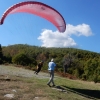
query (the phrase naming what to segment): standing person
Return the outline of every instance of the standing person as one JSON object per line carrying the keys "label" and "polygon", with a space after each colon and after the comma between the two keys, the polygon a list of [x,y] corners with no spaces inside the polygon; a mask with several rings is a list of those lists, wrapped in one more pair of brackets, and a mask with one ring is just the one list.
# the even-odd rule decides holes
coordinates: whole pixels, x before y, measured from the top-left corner
{"label": "standing person", "polygon": [[53,78],[54,80],[54,72],[56,65],[57,64],[55,64],[53,59],[51,59],[51,60],[48,64],[48,70],[50,74],[50,79],[47,84],[50,88],[51,87],[50,83],[52,83],[52,86],[55,86],[54,82]]}
{"label": "standing person", "polygon": [[66,75],[66,73],[72,62],[72,58],[70,54],[68,54],[68,55],[64,57],[63,64],[64,72]]}
{"label": "standing person", "polygon": [[68,67],[68,60],[65,59],[63,63],[64,74],[66,74]]}
{"label": "standing person", "polygon": [[64,74],[66,74],[67,70],[67,65],[63,65],[64,70]]}
{"label": "standing person", "polygon": [[43,66],[43,61],[42,61],[38,63],[37,68],[37,69],[34,73],[34,74],[38,74],[41,70],[41,69]]}

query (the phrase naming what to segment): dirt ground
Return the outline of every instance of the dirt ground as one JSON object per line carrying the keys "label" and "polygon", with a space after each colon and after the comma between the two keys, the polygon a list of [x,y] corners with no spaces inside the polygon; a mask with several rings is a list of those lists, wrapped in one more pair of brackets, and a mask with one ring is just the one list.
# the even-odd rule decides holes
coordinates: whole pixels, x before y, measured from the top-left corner
{"label": "dirt ground", "polygon": [[[29,70],[21,68],[14,67],[12,66],[8,66],[0,65],[0,100],[49,100],[48,98],[43,95],[43,91],[40,89],[35,89],[37,88],[36,86],[36,82],[32,81],[31,81],[27,78],[35,78],[33,77],[41,79],[42,78],[49,78],[49,74],[40,72],[38,75],[34,74],[34,71]],[[36,90],[31,89],[33,88]]]}
{"label": "dirt ground", "polygon": [[12,75],[26,77],[31,77],[44,78],[48,78],[49,76],[49,74],[47,73],[40,72],[38,75],[34,74],[34,71],[26,69],[20,67],[20,68],[12,66],[10,66],[0,65],[0,75]]}

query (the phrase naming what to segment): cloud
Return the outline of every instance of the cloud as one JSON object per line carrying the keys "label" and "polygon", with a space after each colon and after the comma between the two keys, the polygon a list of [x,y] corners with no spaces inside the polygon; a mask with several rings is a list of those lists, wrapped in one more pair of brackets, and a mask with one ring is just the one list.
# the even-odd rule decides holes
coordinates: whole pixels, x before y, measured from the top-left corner
{"label": "cloud", "polygon": [[58,31],[53,32],[52,30],[44,29],[41,34],[38,38],[38,40],[41,40],[42,44],[41,46],[48,47],[74,47],[78,46],[78,45],[71,36],[74,35],[80,37],[78,36],[83,36],[87,37],[93,35],[93,34],[89,25],[85,24],[81,24],[76,26],[70,25],[72,24],[67,24],[66,27],[66,31],[63,33],[61,33]]}
{"label": "cloud", "polygon": [[82,35],[87,37],[93,35],[93,34],[89,25],[85,24],[83,24],[75,26],[68,24],[66,27],[68,28],[66,30],[67,34],[72,35],[72,34],[78,36],[82,36]]}

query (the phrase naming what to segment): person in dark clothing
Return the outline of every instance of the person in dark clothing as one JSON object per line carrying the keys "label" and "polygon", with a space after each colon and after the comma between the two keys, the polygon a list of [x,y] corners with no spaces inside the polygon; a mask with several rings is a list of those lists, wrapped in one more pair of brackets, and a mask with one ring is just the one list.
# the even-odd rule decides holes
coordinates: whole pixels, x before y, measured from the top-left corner
{"label": "person in dark clothing", "polygon": [[64,73],[66,74],[67,70],[70,65],[70,59],[69,58],[65,58],[63,62]]}
{"label": "person in dark clothing", "polygon": [[65,75],[66,74],[68,66],[66,65],[68,64],[64,64],[63,66],[64,70]]}
{"label": "person in dark clothing", "polygon": [[34,74],[38,74],[41,70],[41,69],[43,66],[43,61],[42,61],[38,63],[37,68],[37,69],[34,73]]}

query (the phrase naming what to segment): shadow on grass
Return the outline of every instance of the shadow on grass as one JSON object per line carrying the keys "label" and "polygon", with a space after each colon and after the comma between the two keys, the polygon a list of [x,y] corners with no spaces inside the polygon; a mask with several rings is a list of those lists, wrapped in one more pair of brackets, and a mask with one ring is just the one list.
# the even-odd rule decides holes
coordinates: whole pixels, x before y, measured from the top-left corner
{"label": "shadow on grass", "polygon": [[68,91],[78,94],[83,96],[94,100],[98,100],[99,99],[100,100],[100,94],[99,96],[100,92],[99,90],[94,90],[84,89],[72,88],[65,86],[62,85],[62,87],[63,87]]}

